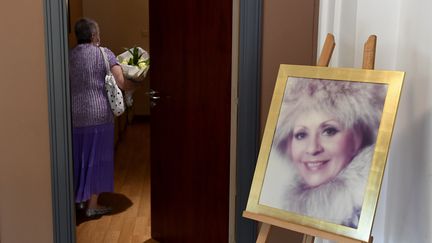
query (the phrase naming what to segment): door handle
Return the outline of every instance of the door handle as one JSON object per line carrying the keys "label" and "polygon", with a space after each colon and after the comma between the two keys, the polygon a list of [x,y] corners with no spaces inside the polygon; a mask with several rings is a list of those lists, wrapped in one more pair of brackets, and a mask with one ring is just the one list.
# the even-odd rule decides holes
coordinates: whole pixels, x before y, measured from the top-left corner
{"label": "door handle", "polygon": [[149,95],[149,97],[152,101],[156,101],[160,99],[161,97],[159,96],[159,92],[152,89],[150,89],[150,91],[145,93],[148,95]]}
{"label": "door handle", "polygon": [[160,99],[162,97],[157,96],[153,96],[151,95],[149,96],[151,100],[156,101]]}
{"label": "door handle", "polygon": [[149,96],[150,102],[150,104],[151,108],[155,106],[156,106],[157,102],[161,97],[159,96],[159,92],[152,89],[150,89],[150,91],[145,93]]}
{"label": "door handle", "polygon": [[152,89],[150,89],[150,91],[145,93],[150,96],[157,94],[159,94],[159,92]]}

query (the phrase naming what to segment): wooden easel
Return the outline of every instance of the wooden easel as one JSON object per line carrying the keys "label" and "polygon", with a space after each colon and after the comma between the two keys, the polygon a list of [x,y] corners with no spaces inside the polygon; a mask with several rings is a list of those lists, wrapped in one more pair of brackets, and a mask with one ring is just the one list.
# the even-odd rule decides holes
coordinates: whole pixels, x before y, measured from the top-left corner
{"label": "wooden easel", "polygon": [[[268,218],[265,216],[253,214],[245,211],[243,215],[250,218],[263,222],[275,222],[271,224],[266,223],[262,223],[259,232],[256,243],[266,243],[269,235],[272,224],[285,228],[294,230],[297,228],[302,232],[310,232],[310,234],[306,234],[304,235],[302,243],[313,243],[315,239],[314,235],[319,231],[325,238],[338,241],[340,243],[373,243],[373,238],[371,235],[368,242],[364,242],[317,230],[306,227],[299,226],[271,218]],[[364,45],[363,60],[362,69],[374,69],[376,48],[376,41],[377,37],[375,35],[371,35],[365,43]],[[326,67],[328,66],[335,46],[334,36],[329,33],[326,38],[324,45],[317,63],[317,66]],[[266,218],[265,220],[260,220],[260,218]]]}

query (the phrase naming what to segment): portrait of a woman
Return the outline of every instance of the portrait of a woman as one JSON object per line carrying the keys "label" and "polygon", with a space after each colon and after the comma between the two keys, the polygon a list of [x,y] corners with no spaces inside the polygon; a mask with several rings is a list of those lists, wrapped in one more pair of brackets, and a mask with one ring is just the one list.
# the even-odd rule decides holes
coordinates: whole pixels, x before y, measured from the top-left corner
{"label": "portrait of a woman", "polygon": [[365,190],[386,95],[387,87],[382,84],[341,81],[318,79],[288,78],[269,158],[260,200],[260,204],[350,227],[357,228],[362,207]]}

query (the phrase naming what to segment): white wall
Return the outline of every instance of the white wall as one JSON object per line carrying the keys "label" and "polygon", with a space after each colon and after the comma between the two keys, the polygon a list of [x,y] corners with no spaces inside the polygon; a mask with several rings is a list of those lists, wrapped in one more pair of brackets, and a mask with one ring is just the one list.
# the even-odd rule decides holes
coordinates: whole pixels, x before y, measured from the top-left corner
{"label": "white wall", "polygon": [[377,35],[377,48],[375,69],[397,70],[406,72],[405,82],[403,90],[389,155],[383,186],[373,229],[374,243],[432,242],[432,174],[432,121],[431,117],[432,105],[432,16],[429,10],[432,9],[432,1],[424,0],[382,0],[378,1],[370,0],[355,1],[333,0],[321,0],[320,13],[319,48],[328,32],[335,33],[336,47],[330,66],[339,67],[352,67],[361,68],[363,46],[369,35],[373,34]]}

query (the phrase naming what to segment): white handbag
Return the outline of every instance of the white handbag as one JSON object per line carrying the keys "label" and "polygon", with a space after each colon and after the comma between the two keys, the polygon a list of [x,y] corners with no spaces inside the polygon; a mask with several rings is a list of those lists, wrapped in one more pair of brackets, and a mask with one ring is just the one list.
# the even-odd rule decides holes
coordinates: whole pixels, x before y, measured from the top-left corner
{"label": "white handbag", "polygon": [[99,47],[102,53],[105,62],[106,70],[107,73],[105,77],[105,87],[107,94],[107,95],[111,108],[112,111],[115,116],[120,116],[125,110],[125,106],[122,92],[118,86],[117,85],[115,79],[110,70],[110,67],[105,53],[102,47]]}

